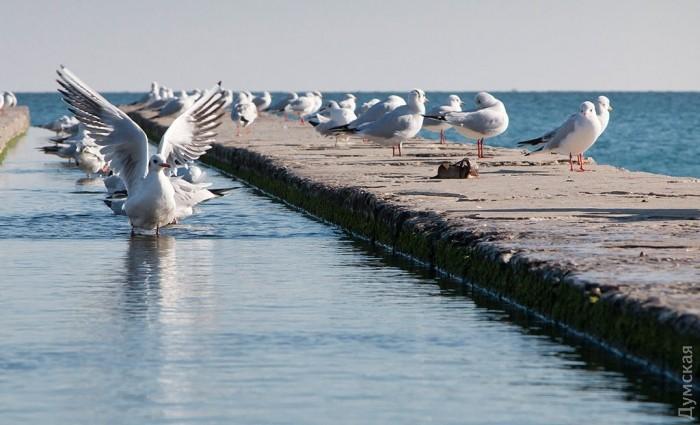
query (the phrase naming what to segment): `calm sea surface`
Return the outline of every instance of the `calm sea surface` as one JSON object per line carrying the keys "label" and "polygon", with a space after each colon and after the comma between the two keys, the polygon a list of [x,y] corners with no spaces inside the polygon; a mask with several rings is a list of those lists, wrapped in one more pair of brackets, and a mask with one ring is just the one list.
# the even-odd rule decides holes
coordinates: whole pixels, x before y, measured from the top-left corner
{"label": "calm sea surface", "polygon": [[[46,143],[49,131],[34,129],[4,155],[0,171],[0,424],[59,424],[234,424],[464,424],[659,424],[684,423],[673,416],[682,391],[676,384],[664,383],[534,319],[473,291],[469,285],[456,285],[352,239],[339,230],[319,222],[209,169],[215,187],[237,187],[230,195],[205,204],[198,215],[164,231],[164,236],[130,238],[127,219],[115,216],[101,203],[104,188],[99,180],[85,181],[82,173],[62,160],[34,149]],[[663,162],[617,135],[632,134],[622,118],[629,114],[628,97],[642,99],[635,113],[653,104],[652,116],[662,109],[657,100],[684,107],[662,95],[622,94],[611,97],[617,109],[609,133],[596,148],[601,163],[642,158],[655,171]],[[559,120],[572,108],[554,109],[548,95],[503,94],[507,104],[512,101],[512,131],[494,143],[506,145],[524,131],[515,118],[515,111],[533,109],[532,128],[550,121],[532,105],[540,104]],[[639,140],[649,148],[683,144],[694,151],[691,133],[664,122],[665,132],[654,133],[648,124],[639,130]],[[20,95],[20,103],[31,104],[34,123],[41,123],[61,113],[54,95]],[[555,94],[556,104],[577,104],[581,95]],[[109,95],[115,103],[129,102],[138,95]],[[625,143],[628,149],[618,159],[611,148]],[[676,165],[688,157],[675,152]],[[697,103],[697,95],[678,95]]]}

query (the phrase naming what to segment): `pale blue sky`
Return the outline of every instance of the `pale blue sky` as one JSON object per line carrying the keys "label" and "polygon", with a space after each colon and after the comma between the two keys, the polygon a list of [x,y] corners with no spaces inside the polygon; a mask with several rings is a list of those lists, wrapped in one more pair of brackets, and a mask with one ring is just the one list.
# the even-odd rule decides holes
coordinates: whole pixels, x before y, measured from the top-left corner
{"label": "pale blue sky", "polygon": [[3,28],[0,41],[0,88],[21,91],[54,90],[54,68],[63,63],[99,90],[146,90],[150,81],[155,79],[175,88],[205,87],[220,79],[233,89],[405,90],[416,87],[432,90],[700,90],[700,0],[656,1],[555,0],[419,1],[354,0],[350,1],[150,1],[142,0],[94,1],[1,0],[0,13]]}

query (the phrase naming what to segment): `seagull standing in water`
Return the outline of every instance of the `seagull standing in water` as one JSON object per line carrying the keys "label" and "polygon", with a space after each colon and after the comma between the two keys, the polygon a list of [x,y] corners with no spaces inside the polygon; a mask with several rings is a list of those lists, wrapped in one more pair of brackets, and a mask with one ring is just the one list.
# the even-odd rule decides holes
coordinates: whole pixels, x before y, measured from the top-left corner
{"label": "seagull standing in water", "polygon": [[[438,116],[443,115],[449,112],[459,112],[462,110],[461,106],[465,103],[455,94],[449,96],[447,104],[435,107],[427,114],[431,116]],[[423,123],[423,129],[433,132],[439,132],[440,136],[440,144],[446,144],[445,130],[451,126],[444,121],[438,120],[431,118],[426,118]]]}
{"label": "seagull standing in water", "polygon": [[569,154],[570,171],[573,171],[573,163],[572,158],[574,154],[578,157],[579,171],[585,171],[583,164],[583,153],[587,150],[594,144],[601,133],[601,123],[596,114],[594,104],[589,101],[581,103],[579,112],[570,116],[562,125],[538,138],[519,142],[518,145],[542,146],[538,149],[529,153],[527,155],[542,152],[551,152],[563,154]]}
{"label": "seagull standing in water", "polygon": [[154,231],[158,235],[161,227],[172,223],[176,215],[175,188],[163,170],[177,164],[183,164],[197,159],[210,148],[216,134],[214,130],[219,125],[225,100],[220,85],[204,95],[172,123],[161,139],[157,153],[149,157],[147,136],[143,130],[122,111],[110,103],[62,65],[58,71],[60,91],[69,108],[86,127],[88,135],[100,146],[109,166],[124,182],[128,195],[124,208],[132,227],[132,235],[138,231]]}
{"label": "seagull standing in water", "polygon": [[487,92],[481,92],[476,95],[475,99],[476,109],[471,111],[459,112],[449,112],[434,116],[427,116],[431,118],[445,121],[449,124],[458,132],[464,136],[471,139],[476,139],[477,143],[477,152],[478,158],[484,158],[483,147],[483,143],[485,139],[494,137],[499,135],[506,131],[509,123],[509,118],[504,105],[502,102]]}

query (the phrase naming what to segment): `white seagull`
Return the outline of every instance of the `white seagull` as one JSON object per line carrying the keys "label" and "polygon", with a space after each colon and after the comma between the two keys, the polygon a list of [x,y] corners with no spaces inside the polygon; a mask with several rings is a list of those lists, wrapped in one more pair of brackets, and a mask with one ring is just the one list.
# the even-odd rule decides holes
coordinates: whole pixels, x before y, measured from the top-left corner
{"label": "white seagull", "polygon": [[601,124],[601,128],[600,133],[602,134],[606,129],[608,125],[610,117],[610,113],[613,109],[610,103],[610,100],[605,96],[599,96],[595,105],[596,109],[596,114]]}
{"label": "white seagull", "polygon": [[487,92],[481,92],[476,95],[475,99],[476,109],[471,111],[459,112],[448,112],[444,114],[430,117],[445,121],[453,127],[458,132],[467,138],[476,139],[477,143],[478,158],[484,158],[483,145],[485,139],[494,137],[499,135],[506,131],[509,123],[509,118],[504,105],[502,102]]}
{"label": "white seagull", "polygon": [[254,122],[258,115],[257,109],[255,105],[252,101],[252,96],[247,92],[244,91],[239,94],[238,101],[233,107],[231,113],[231,118],[237,125],[237,136],[241,136],[241,128],[246,128]]}
{"label": "white seagull", "polygon": [[346,93],[348,94],[345,94],[345,98],[339,102],[338,103],[341,108],[348,109],[352,111],[354,113],[356,109],[356,96],[350,93]]}
{"label": "white seagull", "polygon": [[595,106],[591,101],[581,103],[579,112],[570,116],[562,125],[538,138],[519,142],[518,145],[530,145],[534,146],[543,145],[538,149],[527,154],[529,155],[537,152],[553,152],[563,154],[569,154],[570,171],[573,171],[572,155],[577,155],[579,164],[579,171],[585,171],[583,164],[583,153],[592,146],[600,135],[601,124],[595,112]]}
{"label": "white seagull", "polygon": [[[461,106],[465,103],[455,94],[449,96],[447,105],[438,106],[430,110],[429,115],[443,115],[449,112],[461,112]],[[444,131],[450,127],[450,125],[444,121],[438,120],[431,118],[426,118],[423,123],[423,129],[433,132],[439,132],[440,136],[440,143],[445,145],[446,139]]]}
{"label": "white seagull", "polygon": [[356,128],[340,127],[339,133],[342,132],[359,135],[366,139],[381,145],[392,147],[392,154],[395,155],[397,146],[400,157],[401,155],[401,147],[403,142],[416,136],[422,127],[425,113],[425,104],[427,101],[424,90],[414,89],[409,94],[407,104],[396,108],[392,111],[382,116],[378,120],[363,124]]}
{"label": "white seagull", "polygon": [[272,100],[271,95],[268,91],[264,91],[262,96],[253,98],[253,102],[256,107],[258,112],[263,112],[267,110],[270,106]]}
{"label": "white seagull", "polygon": [[176,213],[175,190],[169,178],[164,174],[164,169],[178,163],[183,164],[197,159],[210,148],[216,134],[214,130],[220,123],[224,98],[220,85],[206,94],[172,123],[161,139],[157,153],[149,157],[147,136],[143,130],[122,111],[110,103],[62,65],[57,72],[59,76],[60,92],[70,109],[87,128],[88,135],[100,146],[111,169],[124,180],[128,196],[124,209],[132,227],[132,234],[137,230],[154,231],[159,235],[160,228],[173,222]]}
{"label": "white seagull", "polygon": [[331,135],[330,129],[345,125],[355,120],[356,116],[352,110],[341,107],[337,101],[329,101],[326,108],[330,113],[329,117],[326,117],[318,113],[314,119],[309,120],[309,123],[313,125],[316,131],[322,135],[327,136]]}

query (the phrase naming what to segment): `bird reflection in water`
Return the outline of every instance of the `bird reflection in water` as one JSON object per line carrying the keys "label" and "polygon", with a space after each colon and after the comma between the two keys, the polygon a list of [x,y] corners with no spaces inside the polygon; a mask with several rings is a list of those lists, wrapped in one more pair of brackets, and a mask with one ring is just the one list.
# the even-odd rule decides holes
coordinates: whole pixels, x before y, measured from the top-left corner
{"label": "bird reflection in water", "polygon": [[137,236],[130,238],[126,258],[126,309],[129,313],[138,315],[152,313],[160,304],[162,288],[177,286],[176,240],[173,236],[162,235],[161,237]]}

